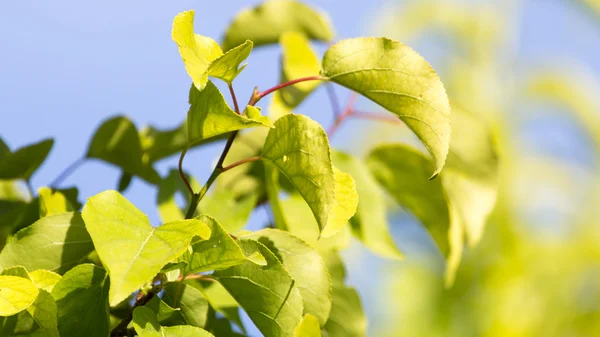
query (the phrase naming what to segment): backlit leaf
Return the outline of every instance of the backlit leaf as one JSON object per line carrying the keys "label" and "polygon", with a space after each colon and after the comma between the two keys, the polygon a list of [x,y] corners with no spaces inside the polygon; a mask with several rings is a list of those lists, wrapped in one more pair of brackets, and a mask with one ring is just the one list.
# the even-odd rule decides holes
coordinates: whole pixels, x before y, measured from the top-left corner
{"label": "backlit leaf", "polygon": [[28,331],[20,331],[14,335],[22,335],[26,332],[26,336],[39,337],[59,337],[59,332],[57,326],[57,305],[54,299],[50,293],[43,289],[39,289],[39,294],[34,303],[23,312],[19,313],[19,321],[27,320],[31,319],[34,323]]}
{"label": "backlit leaf", "polygon": [[321,332],[318,319],[310,314],[306,314],[300,323],[295,329],[294,337],[321,337]]}
{"label": "backlit leaf", "polygon": [[42,188],[38,189],[38,193],[40,206],[40,217],[43,217],[59,213],[74,211],[73,207],[64,195],[59,191],[54,191],[46,186]]}
{"label": "backlit leaf", "polygon": [[247,59],[253,47],[252,41],[246,40],[245,42],[236,47],[231,49],[212,62],[208,70],[209,76],[221,79],[227,83],[231,84],[232,82],[246,66],[240,64]]}
{"label": "backlit leaf", "polygon": [[58,274],[47,270],[40,269],[29,272],[29,276],[32,281],[38,288],[43,289],[51,293],[56,283],[60,282],[61,276]]}
{"label": "backlit leaf", "polygon": [[330,41],[333,37],[334,33],[327,16],[320,12],[315,10],[300,2],[291,0],[269,0],[253,8],[246,9],[237,14],[225,33],[225,38],[223,44],[223,49],[228,50],[242,43],[246,40],[252,40],[255,46],[259,46],[267,44],[276,43],[282,34],[290,31],[302,33],[311,39],[326,41]]}
{"label": "backlit leaf", "polygon": [[223,270],[216,271],[213,275],[244,309],[257,327],[265,337],[286,336],[293,336],[293,330],[300,321],[302,317],[303,308],[302,299],[294,281],[277,258],[264,245],[252,240],[238,240],[240,245],[244,251],[244,255],[250,255],[257,251],[267,259],[267,266],[261,266],[248,262]]}
{"label": "backlit leaf", "polygon": [[444,88],[438,76],[428,63],[416,52],[402,43],[385,38],[357,38],[339,41],[325,53],[322,64],[322,75],[337,83],[361,94],[395,114],[406,123],[425,145],[435,160],[434,176],[438,174],[444,165],[449,147],[451,126],[450,119],[450,105]]}
{"label": "backlit leaf", "polygon": [[99,257],[109,274],[111,279],[110,296],[110,305],[116,305],[158,273],[164,265],[174,260],[185,252],[194,236],[206,238],[210,235],[210,230],[202,221],[194,219],[170,222],[155,228],[150,225],[147,216],[116,191],[106,191],[89,198],[83,210],[83,217]]}
{"label": "backlit leaf", "polygon": [[239,305],[236,301],[219,282],[197,282],[195,283],[191,283],[201,291],[210,304],[211,307],[216,311],[232,322],[238,325],[242,331],[245,331],[239,315]]}
{"label": "backlit leaf", "polygon": [[224,190],[216,191],[211,194],[205,196],[201,201],[198,206],[200,213],[208,215],[219,220],[220,223],[227,232],[234,233],[243,228],[257,202],[257,195],[253,194],[243,197],[238,201],[231,190]]}
{"label": "backlit leaf", "polygon": [[51,139],[47,139],[37,143],[20,148],[13,152],[5,152],[0,161],[0,179],[22,179],[29,180],[33,174],[45,160],[53,145],[54,141]]}
{"label": "backlit leaf", "polygon": [[27,308],[34,303],[39,293],[38,289],[30,280],[17,276],[0,276],[0,292],[2,295],[0,298],[0,316],[11,316]]}
{"label": "backlit leaf", "polygon": [[187,325],[183,325],[168,327],[161,327],[155,313],[147,307],[142,306],[136,308],[133,312],[133,325],[139,337],[212,337],[213,335],[200,328]]}
{"label": "backlit leaf", "polygon": [[94,248],[90,237],[79,213],[70,212],[51,215],[41,219],[16,233],[8,242],[4,249],[0,253],[0,267],[5,268],[17,265],[21,265],[30,270],[43,269],[63,273],[82,261]]}
{"label": "backlit leaf", "polygon": [[[176,194],[180,192],[183,196],[186,203],[190,203],[190,194],[179,174],[178,170],[172,168],[167,176],[159,184],[157,196],[157,201],[159,216],[163,222],[169,222],[179,220],[183,220],[185,217],[183,210],[179,207],[176,201]],[[201,187],[196,180],[189,176],[188,179],[192,188],[197,192]]]}

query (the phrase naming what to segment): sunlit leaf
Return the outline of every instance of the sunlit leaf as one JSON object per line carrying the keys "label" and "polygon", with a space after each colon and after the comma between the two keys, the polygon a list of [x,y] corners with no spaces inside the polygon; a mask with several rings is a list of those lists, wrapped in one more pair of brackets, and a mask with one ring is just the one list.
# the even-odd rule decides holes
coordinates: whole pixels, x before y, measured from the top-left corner
{"label": "sunlit leaf", "polygon": [[304,313],[314,315],[323,326],[327,320],[331,307],[331,284],[325,263],[317,251],[301,240],[285,231],[274,229],[264,229],[243,237],[257,240],[271,250],[277,257],[294,280],[302,298],[304,306]]}
{"label": "sunlit leaf", "polygon": [[226,51],[242,43],[246,40],[252,40],[255,46],[259,46],[277,42],[282,34],[290,31],[302,33],[311,39],[328,41],[333,38],[334,33],[327,16],[320,12],[315,10],[300,2],[291,0],[269,0],[253,8],[246,9],[238,13],[226,31],[223,46]]}
{"label": "sunlit leaf", "polygon": [[121,116],[116,116],[104,122],[96,131],[90,143],[86,157],[99,159],[117,166],[121,168],[124,172],[138,176],[152,184],[158,183],[160,178],[157,172],[147,163],[143,162],[142,157],[142,148],[139,134],[134,124],[128,118]]}
{"label": "sunlit leaf", "polygon": [[43,217],[59,213],[74,211],[74,208],[63,194],[59,191],[54,191],[46,186],[42,188],[38,189],[38,193],[40,206],[40,217]]}
{"label": "sunlit leaf", "polygon": [[15,266],[4,269],[0,274],[0,275],[5,276],[16,276],[28,279],[28,280],[32,280],[27,270],[22,266]]}
{"label": "sunlit leaf", "polygon": [[212,337],[213,335],[200,328],[187,325],[183,325],[168,327],[161,327],[155,313],[147,307],[142,306],[137,308],[133,312],[133,325],[139,337]]}
{"label": "sunlit leaf", "polygon": [[285,175],[307,202],[316,218],[321,230],[321,235],[325,237],[330,236],[338,232],[354,213],[358,199],[352,178],[336,169],[331,164],[329,144],[325,132],[319,124],[302,115],[289,114],[279,119],[275,124],[276,128],[269,131],[261,157],[277,167],[281,173]]}
{"label": "sunlit leaf", "polygon": [[190,90],[190,102],[191,106],[187,116],[188,132],[188,143],[191,145],[202,140],[225,133],[243,129],[245,128],[261,126],[273,127],[266,116],[247,116],[239,115],[228,106],[223,96],[216,86],[210,81],[208,81],[204,90],[200,91],[193,85]]}
{"label": "sunlit leaf", "polygon": [[24,326],[21,322],[31,320],[32,323],[30,328],[25,331],[15,331],[15,335],[21,335],[45,337],[59,337],[59,332],[57,326],[57,305],[54,299],[50,293],[43,289],[39,289],[39,294],[33,304],[26,309],[26,311],[21,312],[18,317],[18,324],[16,329],[19,329],[19,325]]}
{"label": "sunlit leaf", "polygon": [[253,47],[253,42],[248,40],[238,46],[229,50],[211,63],[208,70],[209,76],[221,79],[227,83],[231,83],[247,65],[241,65],[241,63],[247,59]]}
{"label": "sunlit leaf", "polygon": [[202,292],[214,310],[219,313],[232,322],[238,325],[241,330],[245,332],[239,313],[239,305],[236,301],[219,282],[215,282],[205,283],[197,282],[188,284],[192,284]]}
{"label": "sunlit leaf", "polygon": [[37,143],[20,148],[13,152],[9,152],[5,151],[0,162],[0,179],[22,179],[29,180],[33,174],[45,160],[53,145],[54,141],[51,139],[47,139]]}
{"label": "sunlit leaf", "polygon": [[250,255],[256,251],[265,257],[268,262],[267,266],[261,266],[248,262],[223,270],[217,271],[213,274],[242,307],[265,337],[284,336],[293,336],[293,330],[302,318],[303,307],[301,295],[293,280],[276,256],[260,243],[252,240],[238,240],[240,245],[244,251],[244,255]]}
{"label": "sunlit leaf", "polygon": [[2,294],[0,302],[0,316],[11,316],[27,308],[34,303],[39,293],[38,289],[30,280],[17,276],[0,276],[0,293]]}
{"label": "sunlit leaf", "polygon": [[0,267],[5,268],[17,265],[21,265],[30,270],[43,269],[63,273],[82,261],[94,248],[92,241],[86,229],[79,213],[70,212],[52,215],[41,219],[16,233],[7,243],[5,247],[0,253]]}
{"label": "sunlit leaf", "polygon": [[[184,200],[188,203],[190,202],[190,194],[185,185],[177,169],[171,169],[169,173],[159,184],[157,196],[157,201],[159,216],[163,222],[169,222],[178,220],[182,220],[186,217],[183,211],[177,204],[176,199],[176,194],[180,193],[184,196]],[[196,180],[189,176],[188,179],[192,188],[196,191],[200,190],[201,187]]]}
{"label": "sunlit leaf", "polygon": [[411,128],[427,148],[435,160],[434,176],[438,174],[444,165],[448,151],[450,140],[450,105],[444,87],[438,76],[428,63],[416,52],[409,47],[399,42],[384,38],[356,38],[341,41],[329,48],[324,56],[322,66],[322,75],[337,83],[361,94],[395,114]]}
{"label": "sunlit leaf", "polygon": [[[185,318],[184,318],[182,309],[174,308],[167,304],[164,300],[164,295],[162,299],[157,296],[155,296],[148,302],[143,306],[150,308],[155,314],[159,323],[164,326],[183,325],[187,324]],[[173,286],[177,286],[177,284],[171,283],[166,285],[168,287]]]}
{"label": "sunlit leaf", "polygon": [[61,277],[59,274],[47,270],[40,269],[29,272],[29,276],[32,281],[38,288],[43,289],[51,293],[56,284],[60,281]]}
{"label": "sunlit leaf", "polygon": [[198,206],[200,213],[208,215],[219,220],[220,223],[227,232],[234,233],[243,228],[256,204],[258,195],[254,194],[243,197],[239,200],[236,200],[235,196],[231,190],[221,190],[205,196],[201,201]]}
{"label": "sunlit leaf", "polygon": [[110,305],[116,305],[158,273],[164,265],[174,260],[185,252],[194,236],[199,236],[203,238],[210,236],[210,230],[202,221],[194,219],[170,222],[155,228],[150,225],[147,216],[116,191],[105,191],[90,198],[84,207],[83,214],[87,230],[90,234],[99,257],[109,274],[111,279],[110,296]]}
{"label": "sunlit leaf", "polygon": [[321,337],[321,332],[318,319],[310,314],[306,314],[298,325],[295,329],[294,337]]}
{"label": "sunlit leaf", "polygon": [[108,305],[109,284],[108,275],[105,270],[92,264],[83,264],[75,267],[63,275],[61,279],[54,287],[52,291],[52,295],[56,301],[58,312],[58,328],[61,336],[72,336],[83,335],[91,337],[106,337],[109,333],[109,303]]}
{"label": "sunlit leaf", "polygon": [[394,243],[391,235],[387,218],[387,214],[383,192],[367,167],[362,161],[348,154],[337,151],[332,151],[332,157],[334,164],[351,175],[354,179],[359,197],[358,207],[355,215],[351,218],[350,222],[353,234],[358,238],[370,249],[379,255],[391,258],[402,258],[402,254]]}

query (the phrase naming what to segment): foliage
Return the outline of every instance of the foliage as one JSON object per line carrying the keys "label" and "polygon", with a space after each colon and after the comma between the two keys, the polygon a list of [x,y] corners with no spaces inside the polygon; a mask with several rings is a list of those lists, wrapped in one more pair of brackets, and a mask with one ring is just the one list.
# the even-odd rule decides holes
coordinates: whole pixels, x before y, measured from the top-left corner
{"label": "foliage", "polygon": [[[417,52],[401,42],[381,37],[345,39],[331,44],[320,60],[312,44],[333,40],[333,29],[324,14],[294,0],[271,0],[240,13],[226,30],[224,43],[194,33],[194,10],[176,14],[171,33],[192,83],[186,122],[166,132],[152,127],[140,130],[124,115],[105,120],[92,137],[86,155],[55,182],[27,195],[19,192],[19,183],[30,185],[29,179],[51,150],[52,139],[13,151],[0,141],[0,207],[3,247],[0,252],[2,336],[225,336],[246,334],[239,312],[243,309],[264,336],[365,336],[367,324],[358,292],[345,283],[345,269],[338,252],[348,245],[350,232],[375,254],[392,259],[403,259],[402,248],[393,243],[386,205],[390,198],[419,220],[448,260],[447,281],[451,285],[465,242],[476,245],[495,200],[496,157],[485,124],[476,124],[469,115],[458,114],[459,125],[479,132],[475,149],[466,135],[451,143],[452,120],[450,103],[442,82],[431,66]],[[86,199],[82,208],[75,189],[56,188],[71,170],[87,159],[97,159],[116,166],[123,172],[117,188],[126,191],[134,175],[157,188],[157,208],[164,223],[153,228],[146,215],[117,191],[108,190]],[[381,144],[363,158],[332,149],[329,139],[348,116],[406,124],[427,151],[404,144]],[[293,112],[323,83],[328,86],[337,84],[367,98],[390,112],[386,115],[355,111],[353,95],[343,111],[334,111],[336,121],[328,131],[310,117]],[[281,45],[281,83],[265,91],[253,90],[247,105],[240,107],[232,83],[246,67],[245,61],[254,48],[275,44]],[[209,179],[202,186],[182,170],[188,149],[228,138]],[[254,233],[243,228],[253,209],[269,203],[275,220]],[[178,168],[161,177],[155,167],[156,161],[181,152]],[[213,81],[220,80],[228,87],[232,107]],[[273,98],[265,115],[258,105],[270,93]],[[174,199],[183,192],[188,208],[182,210]]]}

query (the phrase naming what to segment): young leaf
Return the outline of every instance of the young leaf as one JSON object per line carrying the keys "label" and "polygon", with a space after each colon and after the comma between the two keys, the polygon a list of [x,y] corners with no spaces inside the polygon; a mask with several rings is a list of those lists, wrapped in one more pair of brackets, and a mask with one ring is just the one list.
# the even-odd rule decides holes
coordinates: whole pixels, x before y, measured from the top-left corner
{"label": "young leaf", "polygon": [[32,305],[38,296],[39,290],[30,280],[17,276],[4,276],[0,276],[0,292],[2,295],[2,299],[0,302],[0,316],[10,316],[16,314]]}
{"label": "young leaf", "polygon": [[52,215],[41,219],[16,233],[14,237],[10,239],[5,247],[0,253],[0,267],[5,268],[17,265],[21,265],[30,270],[43,269],[63,273],[84,259],[94,248],[92,241],[86,229],[79,213],[70,212]]}
{"label": "young leaf", "polygon": [[333,37],[334,33],[327,16],[321,12],[317,11],[298,1],[290,0],[279,0],[277,1],[269,0],[253,8],[247,9],[238,13],[226,31],[223,46],[226,51],[242,43],[246,40],[252,40],[255,46],[259,46],[267,44],[276,43],[282,34],[290,31],[302,33],[311,39],[326,41],[330,41]]}
{"label": "young leaf", "polygon": [[304,313],[314,315],[323,326],[327,320],[331,307],[331,283],[325,263],[317,251],[301,240],[287,232],[275,229],[264,229],[243,237],[256,240],[264,245],[272,251],[277,257],[294,280],[302,298],[304,306]]}
{"label": "young leaf", "polygon": [[208,315],[209,305],[207,299],[205,298],[200,290],[189,284],[169,283],[164,289],[163,300],[171,306],[180,308],[181,313],[187,324],[202,328],[206,326]]}
{"label": "young leaf", "polygon": [[59,191],[54,191],[47,187],[43,187],[38,189],[39,200],[40,208],[40,217],[43,217],[59,213],[74,211],[74,208],[63,194]]}
{"label": "young leaf", "polygon": [[310,314],[306,314],[298,325],[295,329],[294,337],[321,337],[321,332],[318,319]]}
{"label": "young leaf", "polygon": [[40,269],[29,272],[29,276],[32,281],[38,288],[51,292],[56,284],[60,281],[61,277],[59,274],[47,270]]}
{"label": "young leaf", "polygon": [[333,150],[332,155],[333,162],[344,171],[349,173],[354,179],[359,197],[359,201],[356,213],[350,220],[353,234],[358,238],[370,249],[374,252],[382,256],[392,258],[402,258],[402,254],[395,245],[389,230],[386,207],[383,192],[378,185],[376,180],[364,163],[360,160],[348,154]]}
{"label": "young leaf", "polygon": [[427,148],[435,160],[435,169],[434,176],[440,172],[446,159],[450,141],[450,106],[444,87],[438,76],[428,63],[416,52],[402,43],[385,38],[354,38],[340,41],[328,49],[324,56],[322,64],[322,75],[327,77],[332,81],[361,94],[395,114],[411,128]]}
{"label": "young leaf", "polygon": [[248,58],[253,47],[252,41],[246,40],[245,42],[234,48],[228,51],[212,62],[208,70],[209,76],[221,79],[230,85],[244,68],[245,68],[246,64],[240,66],[241,63]]}
{"label": "young leaf", "polygon": [[187,116],[188,132],[188,143],[190,146],[195,143],[221,134],[252,127],[260,126],[273,127],[273,126],[266,116],[257,115],[247,116],[239,115],[228,106],[223,96],[216,86],[210,81],[208,81],[204,90],[200,91],[193,85],[190,90],[190,102],[191,106]]}
{"label": "young leaf", "polygon": [[286,176],[307,202],[316,218],[323,238],[337,233],[355,212],[358,199],[352,178],[336,169],[331,164],[329,144],[325,132],[319,124],[302,115],[289,114],[277,120],[275,129],[270,130],[263,149],[262,158],[278,168],[280,172]]}
{"label": "young leaf", "polygon": [[373,150],[367,159],[367,163],[372,173],[383,188],[403,207],[416,216],[427,229],[443,254],[448,256],[449,250],[448,233],[450,226],[449,210],[444,190],[440,180],[429,180],[429,173],[433,164],[422,154],[406,146],[400,145],[384,145]]}
{"label": "young leaf", "polygon": [[142,148],[139,134],[134,124],[127,118],[123,116],[116,116],[104,122],[97,130],[90,143],[86,157],[99,159],[117,166],[121,168],[124,172],[138,176],[143,179],[152,184],[156,184],[160,179],[159,175],[148,163],[144,163],[142,159]]}
{"label": "young leaf", "polygon": [[136,308],[133,312],[133,326],[139,337],[214,337],[212,334],[200,328],[191,326],[184,325],[168,327],[161,327],[155,314],[151,309],[144,306]]}
{"label": "young leaf", "polygon": [[54,141],[51,139],[47,139],[37,143],[23,147],[13,152],[5,152],[0,161],[0,179],[20,179],[29,180],[33,174],[45,160],[53,145]]}
{"label": "young leaf", "polygon": [[267,259],[267,266],[260,266],[248,261],[242,264],[223,270],[216,271],[213,275],[219,281],[244,309],[265,337],[293,336],[293,330],[300,321],[302,317],[303,308],[302,299],[294,281],[277,258],[264,245],[252,240],[238,240],[246,256],[257,251]]}
{"label": "young leaf", "polygon": [[58,329],[61,336],[71,336],[104,337],[108,336],[109,332],[109,306],[108,302],[109,286],[108,276],[105,270],[92,264],[83,264],[75,267],[63,275],[61,279],[54,287],[52,291],[52,295],[56,301],[58,312]]}
{"label": "young leaf", "polygon": [[144,214],[116,191],[106,191],[89,198],[83,210],[83,217],[99,257],[109,274],[111,279],[110,296],[110,305],[116,305],[158,273],[164,265],[174,260],[185,252],[194,236],[206,238],[210,235],[210,231],[206,224],[199,220],[184,220],[167,223],[157,228],[153,228]]}
{"label": "young leaf", "polygon": [[191,252],[186,252],[182,259],[187,262],[184,272],[186,275],[196,273],[227,268],[244,262],[246,257],[238,245],[223,228],[218,221],[208,216],[203,215],[197,218],[204,223],[210,228],[211,234],[208,239],[194,243],[191,247]]}

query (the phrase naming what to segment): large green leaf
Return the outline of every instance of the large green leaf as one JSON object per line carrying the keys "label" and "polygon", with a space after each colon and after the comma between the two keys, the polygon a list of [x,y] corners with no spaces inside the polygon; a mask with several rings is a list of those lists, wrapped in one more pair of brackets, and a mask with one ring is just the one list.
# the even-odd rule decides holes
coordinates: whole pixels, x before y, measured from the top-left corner
{"label": "large green leaf", "polygon": [[333,38],[334,33],[327,16],[321,12],[317,11],[298,1],[288,0],[269,0],[253,8],[246,9],[238,13],[226,31],[223,46],[226,51],[242,43],[246,40],[250,40],[254,42],[255,46],[258,46],[277,42],[282,34],[290,31],[302,33],[311,39],[329,41]]}
{"label": "large green leaf", "polygon": [[355,215],[351,218],[350,222],[353,234],[358,238],[370,249],[379,255],[391,258],[402,258],[402,254],[395,245],[389,230],[384,194],[369,170],[362,161],[348,154],[337,151],[332,151],[332,158],[335,165],[351,175],[354,179],[359,197],[358,207]]}
{"label": "large green leaf", "polygon": [[110,305],[116,305],[157,274],[165,264],[173,261],[185,252],[194,236],[206,238],[210,235],[210,230],[202,221],[194,219],[170,222],[159,227],[153,228],[148,220],[147,216],[116,191],[106,191],[89,198],[83,210],[83,216],[87,229],[91,236],[100,259],[108,271],[111,280],[110,295]]}
{"label": "large green leaf", "polygon": [[304,306],[304,313],[314,315],[323,326],[327,320],[331,307],[331,283],[325,263],[317,251],[300,239],[285,231],[274,229],[265,229],[251,234],[243,238],[251,238],[257,240],[271,250],[278,258],[294,280],[302,298]]}
{"label": "large green leaf", "polygon": [[267,116],[239,115],[229,107],[222,94],[212,82],[208,81],[204,90],[200,91],[193,85],[190,90],[190,102],[191,106],[187,116],[188,132],[188,143],[190,146],[197,142],[225,133],[252,127],[260,126],[273,127]]}
{"label": "large green leaf", "polygon": [[155,313],[149,308],[142,306],[136,308],[133,312],[133,326],[139,337],[212,337],[213,335],[206,331],[200,328],[187,325],[174,326],[170,327],[161,327]]}
{"label": "large green leaf", "polygon": [[217,220],[205,215],[203,215],[197,218],[204,223],[210,228],[211,234],[208,239],[194,243],[191,247],[191,252],[186,252],[183,259],[187,264],[184,269],[185,275],[189,274],[202,272],[227,268],[244,262],[246,257],[241,249],[238,245],[223,228]]}
{"label": "large green leaf", "polygon": [[6,148],[0,162],[0,179],[22,179],[29,180],[33,174],[45,160],[53,145],[54,141],[51,139],[47,139],[37,143],[23,147],[13,152],[5,151],[9,149]]}
{"label": "large green leaf", "polygon": [[188,75],[192,78],[194,85],[198,90],[203,91],[208,81],[208,76],[216,77],[230,84],[240,72],[244,69],[245,65],[240,66],[243,61],[248,57],[252,49],[253,45],[252,41],[241,41],[237,47],[230,50],[224,54],[220,47],[213,39],[203,36],[194,33],[194,20],[195,12],[192,10],[180,13],[175,18],[173,24],[172,37],[178,46],[180,54],[184,62]]}
{"label": "large green leaf", "polygon": [[190,284],[170,283],[164,289],[163,300],[170,305],[181,309],[181,313],[188,325],[204,328],[206,326],[208,315],[209,305],[207,300],[203,295],[201,291]]}
{"label": "large green leaf", "polygon": [[104,122],[97,130],[90,143],[86,157],[99,159],[117,166],[127,173],[138,176],[150,183],[155,184],[160,180],[158,173],[146,162],[142,161],[142,148],[139,134],[134,124],[127,118],[123,116],[116,116]]}
{"label": "large green leaf", "polygon": [[10,316],[16,314],[32,305],[38,296],[39,290],[30,280],[17,276],[8,276],[4,275],[0,277],[0,316]]}
{"label": "large green leaf", "polygon": [[51,295],[55,298],[58,310],[58,328],[61,336],[73,336],[106,337],[109,332],[109,306],[108,302],[109,290],[109,284],[108,275],[105,270],[92,264],[83,264],[75,267],[63,275],[61,279],[54,287]]}
{"label": "large green leaf", "polygon": [[264,245],[252,240],[238,240],[246,256],[258,252],[267,260],[267,266],[260,266],[248,261],[242,264],[224,270],[216,271],[213,275],[219,281],[244,309],[255,324],[265,337],[293,336],[293,330],[302,318],[303,307],[301,295],[292,278],[278,259]]}
{"label": "large green leaf", "polygon": [[0,253],[0,267],[5,268],[17,265],[21,265],[29,270],[44,269],[63,273],[82,261],[94,248],[90,237],[79,213],[70,212],[52,215],[41,219],[16,233],[8,242],[4,249]]}
{"label": "large green leaf", "polygon": [[306,201],[315,216],[323,237],[331,236],[339,231],[355,212],[358,200],[352,177],[334,168],[331,162],[329,144],[325,132],[320,125],[304,115],[289,114],[277,120],[275,124],[276,128],[271,130],[267,136],[263,150],[262,158],[277,167],[281,173],[285,175]]}
{"label": "large green leaf", "polygon": [[198,206],[200,213],[208,215],[219,220],[220,223],[227,232],[234,233],[243,228],[256,204],[258,196],[257,194],[251,194],[236,200],[234,193],[230,190],[218,190],[206,196],[201,200]]}
{"label": "large green leaf", "polygon": [[319,324],[319,320],[315,317],[309,314],[306,314],[298,325],[295,329],[294,337],[321,337],[321,330]]}
{"label": "large green leaf", "polygon": [[449,148],[451,128],[450,115],[450,105],[443,85],[438,76],[428,63],[416,52],[402,43],[385,38],[357,38],[339,41],[325,53],[322,64],[322,74],[332,81],[359,93],[392,112],[405,122],[421,140],[436,161],[434,176],[439,173],[444,165]]}
{"label": "large green leaf", "polygon": [[239,326],[241,330],[245,332],[239,313],[239,305],[236,301],[219,282],[197,282],[195,283],[187,283],[196,287],[200,290],[215,311],[221,314],[226,318]]}

